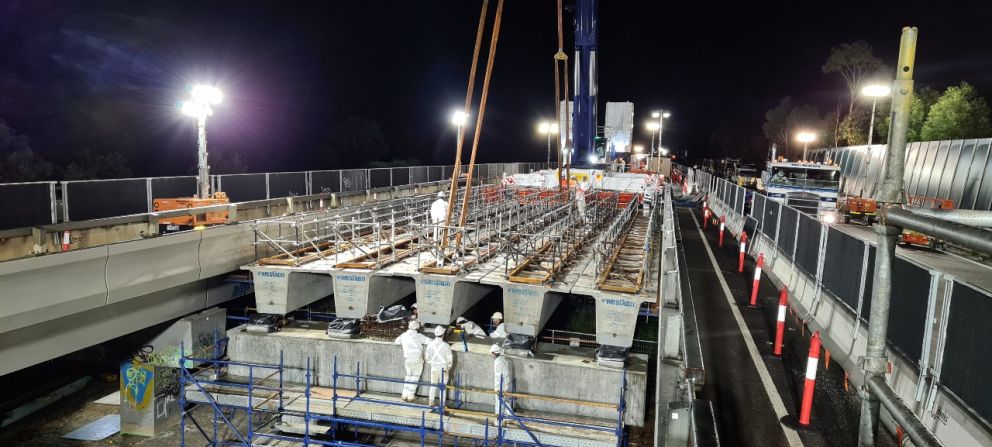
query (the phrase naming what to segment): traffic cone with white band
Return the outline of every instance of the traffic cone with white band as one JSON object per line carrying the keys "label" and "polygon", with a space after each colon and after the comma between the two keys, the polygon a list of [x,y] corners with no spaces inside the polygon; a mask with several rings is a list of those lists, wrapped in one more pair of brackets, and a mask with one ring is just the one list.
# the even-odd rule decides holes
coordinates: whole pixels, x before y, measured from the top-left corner
{"label": "traffic cone with white band", "polygon": [[754,307],[757,305],[757,296],[759,291],[761,270],[762,270],[764,261],[763,253],[759,253],[755,270],[754,275],[752,288],[749,306]]}

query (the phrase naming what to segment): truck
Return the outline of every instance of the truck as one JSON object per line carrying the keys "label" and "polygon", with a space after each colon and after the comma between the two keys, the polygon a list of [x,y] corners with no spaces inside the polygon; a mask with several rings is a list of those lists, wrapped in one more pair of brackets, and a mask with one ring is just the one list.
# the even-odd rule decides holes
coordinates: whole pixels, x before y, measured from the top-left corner
{"label": "truck", "polygon": [[836,165],[812,162],[773,161],[768,163],[767,169],[763,174],[763,179],[764,188],[769,199],[788,205],[802,212],[815,216],[824,222],[831,224],[837,222],[837,204],[839,192],[840,167]]}

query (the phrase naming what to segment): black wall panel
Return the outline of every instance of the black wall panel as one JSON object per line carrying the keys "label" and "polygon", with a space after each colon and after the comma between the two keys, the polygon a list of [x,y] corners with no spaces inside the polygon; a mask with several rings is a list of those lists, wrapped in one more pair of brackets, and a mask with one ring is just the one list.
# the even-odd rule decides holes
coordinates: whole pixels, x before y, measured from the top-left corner
{"label": "black wall panel", "polygon": [[[839,298],[852,310],[857,310],[858,293],[864,254],[864,242],[857,238],[834,228],[830,228],[827,243],[826,260],[824,264],[823,283],[829,291]],[[869,272],[873,266],[869,265]]]}
{"label": "black wall panel", "polygon": [[921,356],[921,352],[931,277],[929,271],[907,261],[897,257],[893,266],[895,279],[892,284],[890,319],[888,334],[890,341],[904,354],[914,362],[918,362]]}
{"label": "black wall panel", "polygon": [[775,238],[778,221],[778,217],[780,212],[780,203],[774,201],[766,198],[764,209],[762,232],[770,238]]}
{"label": "black wall panel", "polygon": [[758,221],[750,217],[745,218],[744,230],[748,236],[749,240],[753,240],[755,233],[755,228],[757,227]]}
{"label": "black wall panel", "polygon": [[241,175],[227,175],[221,176],[221,188],[228,196],[231,202],[240,202],[266,199],[266,183],[265,174],[245,174]]}
{"label": "black wall panel", "polygon": [[196,177],[191,176],[185,177],[164,177],[151,179],[152,189],[152,199],[165,198],[172,198],[191,197],[198,193],[197,186]]}
{"label": "black wall panel", "polygon": [[376,188],[387,187],[391,186],[390,173],[390,169],[369,169],[370,188]]}
{"label": "black wall panel", "polygon": [[277,173],[269,174],[269,198],[277,198],[293,196],[301,196],[307,194],[306,183],[306,172],[295,172],[291,173]]}
{"label": "black wall panel", "polygon": [[442,180],[443,176],[443,171],[442,167],[438,166],[430,166],[428,174],[428,181],[437,181]]}
{"label": "black wall panel", "polygon": [[23,184],[8,184],[0,185],[0,203],[4,204],[4,212],[0,214],[0,229],[7,229],[27,227],[52,223],[52,208],[51,191],[52,185],[48,183],[25,183]]}
{"label": "black wall panel", "polygon": [[797,220],[799,217],[799,212],[793,208],[787,207],[782,207],[781,210],[780,232],[778,240],[778,245],[785,253],[791,260],[795,244],[795,239]]}
{"label": "black wall panel", "polygon": [[454,167],[452,166],[443,166],[442,169],[442,180],[450,180],[452,176],[452,174]]}
{"label": "black wall panel", "polygon": [[982,292],[967,285],[955,282],[952,297],[941,379],[942,384],[965,402],[987,421],[992,421],[992,382],[988,373],[992,368],[992,357],[989,353],[992,340],[992,299],[986,292]]}
{"label": "black wall panel", "polygon": [[313,171],[311,174],[312,192],[316,194],[326,191],[331,192],[340,192],[340,171]]}
{"label": "black wall panel", "polygon": [[367,170],[346,170],[341,172],[342,178],[342,189],[347,192],[356,191],[363,191],[367,189]]}
{"label": "black wall panel", "polygon": [[[762,219],[764,211],[764,203],[766,199],[765,197],[759,194],[753,194],[753,200],[752,204],[751,215],[757,220]],[[761,220],[758,221],[761,222]]]}
{"label": "black wall panel", "polygon": [[73,221],[77,221],[144,213],[148,212],[147,184],[145,178],[139,179],[89,181],[66,183],[64,193],[68,198],[68,218]]}
{"label": "black wall panel", "polygon": [[798,265],[811,276],[815,276],[820,237],[821,227],[818,221],[804,214],[799,217],[799,233],[796,251],[796,260]]}

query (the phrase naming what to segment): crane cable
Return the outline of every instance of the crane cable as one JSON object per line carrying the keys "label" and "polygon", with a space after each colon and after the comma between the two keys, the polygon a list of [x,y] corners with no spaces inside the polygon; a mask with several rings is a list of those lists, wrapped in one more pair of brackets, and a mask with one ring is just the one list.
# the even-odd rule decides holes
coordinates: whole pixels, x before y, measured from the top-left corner
{"label": "crane cable", "polygon": [[[457,186],[461,168],[461,161],[464,138],[464,126],[458,125],[458,131],[456,149],[456,154],[451,179],[451,183],[449,193],[449,205],[447,208],[445,220],[441,247],[444,248],[448,245],[448,227],[450,227],[453,210],[452,204],[457,194]],[[478,62],[485,25],[485,21],[488,8],[489,0],[483,0],[474,47],[463,113],[468,116],[471,106]]]}
{"label": "crane cable", "polygon": [[[459,226],[464,227],[467,218],[467,214],[472,183],[473,173],[477,152],[485,111],[489,88],[500,29],[504,0],[499,0],[497,7],[491,39],[486,70],[480,100],[478,116],[473,137],[473,145],[469,161],[465,192],[463,198]],[[461,240],[461,232],[456,237],[456,246],[460,246]]]}
{"label": "crane cable", "polygon": [[[558,50],[554,56],[555,64],[555,92],[556,102],[555,106],[556,114],[556,123],[559,130],[564,138],[564,145],[566,150],[568,147],[568,142],[570,134],[570,126],[568,100],[568,57],[563,50],[564,46],[563,21],[563,0],[557,0],[557,24]],[[563,168],[570,169],[570,164],[566,167],[563,162],[562,154],[563,156],[562,138],[558,138],[557,147],[558,170],[557,171],[559,190],[562,190],[562,180]],[[562,99],[560,83],[564,83],[564,112],[562,112]],[[563,113],[565,116],[565,124],[564,128],[560,125]],[[565,175],[566,180],[569,176],[570,172]],[[563,70],[558,69],[563,65]]]}

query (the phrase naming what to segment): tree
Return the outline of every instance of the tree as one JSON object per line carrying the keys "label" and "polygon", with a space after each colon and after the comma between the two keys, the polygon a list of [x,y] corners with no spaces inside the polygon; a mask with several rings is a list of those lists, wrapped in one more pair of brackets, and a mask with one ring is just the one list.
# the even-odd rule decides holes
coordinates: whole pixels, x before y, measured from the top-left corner
{"label": "tree", "polygon": [[838,131],[840,135],[840,141],[845,145],[851,146],[867,144],[867,135],[870,122],[870,110],[857,109],[848,115],[841,121]]}
{"label": "tree", "polygon": [[71,162],[62,169],[62,177],[67,180],[78,180],[124,178],[130,177],[132,173],[124,156],[118,152],[100,153],[87,148],[76,153]]}
{"label": "tree", "polygon": [[[907,131],[907,142],[921,141],[922,128],[930,109],[940,96],[940,92],[929,87],[924,87],[915,92],[911,102],[909,123]],[[890,109],[890,101],[885,101],[884,105],[880,102],[876,122],[875,141],[881,144],[887,144],[891,118]]]}
{"label": "tree", "polygon": [[51,180],[52,165],[42,157],[36,154],[30,147],[28,138],[24,134],[19,134],[4,121],[0,119],[0,182],[23,182]]}
{"label": "tree", "polygon": [[785,97],[780,100],[778,105],[765,113],[765,121],[762,127],[763,132],[765,136],[771,143],[776,144],[784,150],[788,149],[790,140],[789,135],[789,127],[788,122],[789,116],[794,107],[794,100],[790,97]]}
{"label": "tree", "polygon": [[949,86],[944,93],[930,108],[922,127],[920,138],[925,141],[987,137],[992,135],[992,125],[990,109],[984,98],[980,97],[974,87],[964,81],[958,86]]}
{"label": "tree", "polygon": [[830,54],[822,67],[822,71],[826,74],[840,74],[844,79],[850,94],[848,114],[854,111],[856,100],[866,79],[877,75],[883,68],[882,60],[874,55],[872,47],[862,39],[853,43],[844,43],[831,49]]}
{"label": "tree", "polygon": [[[822,123],[817,108],[807,104],[802,106],[793,108],[790,112],[787,121],[788,138],[790,142],[793,142],[799,132],[804,131],[814,132],[817,136],[817,141],[824,141],[823,129],[818,126]],[[790,158],[789,152],[785,152],[786,156]]]}

